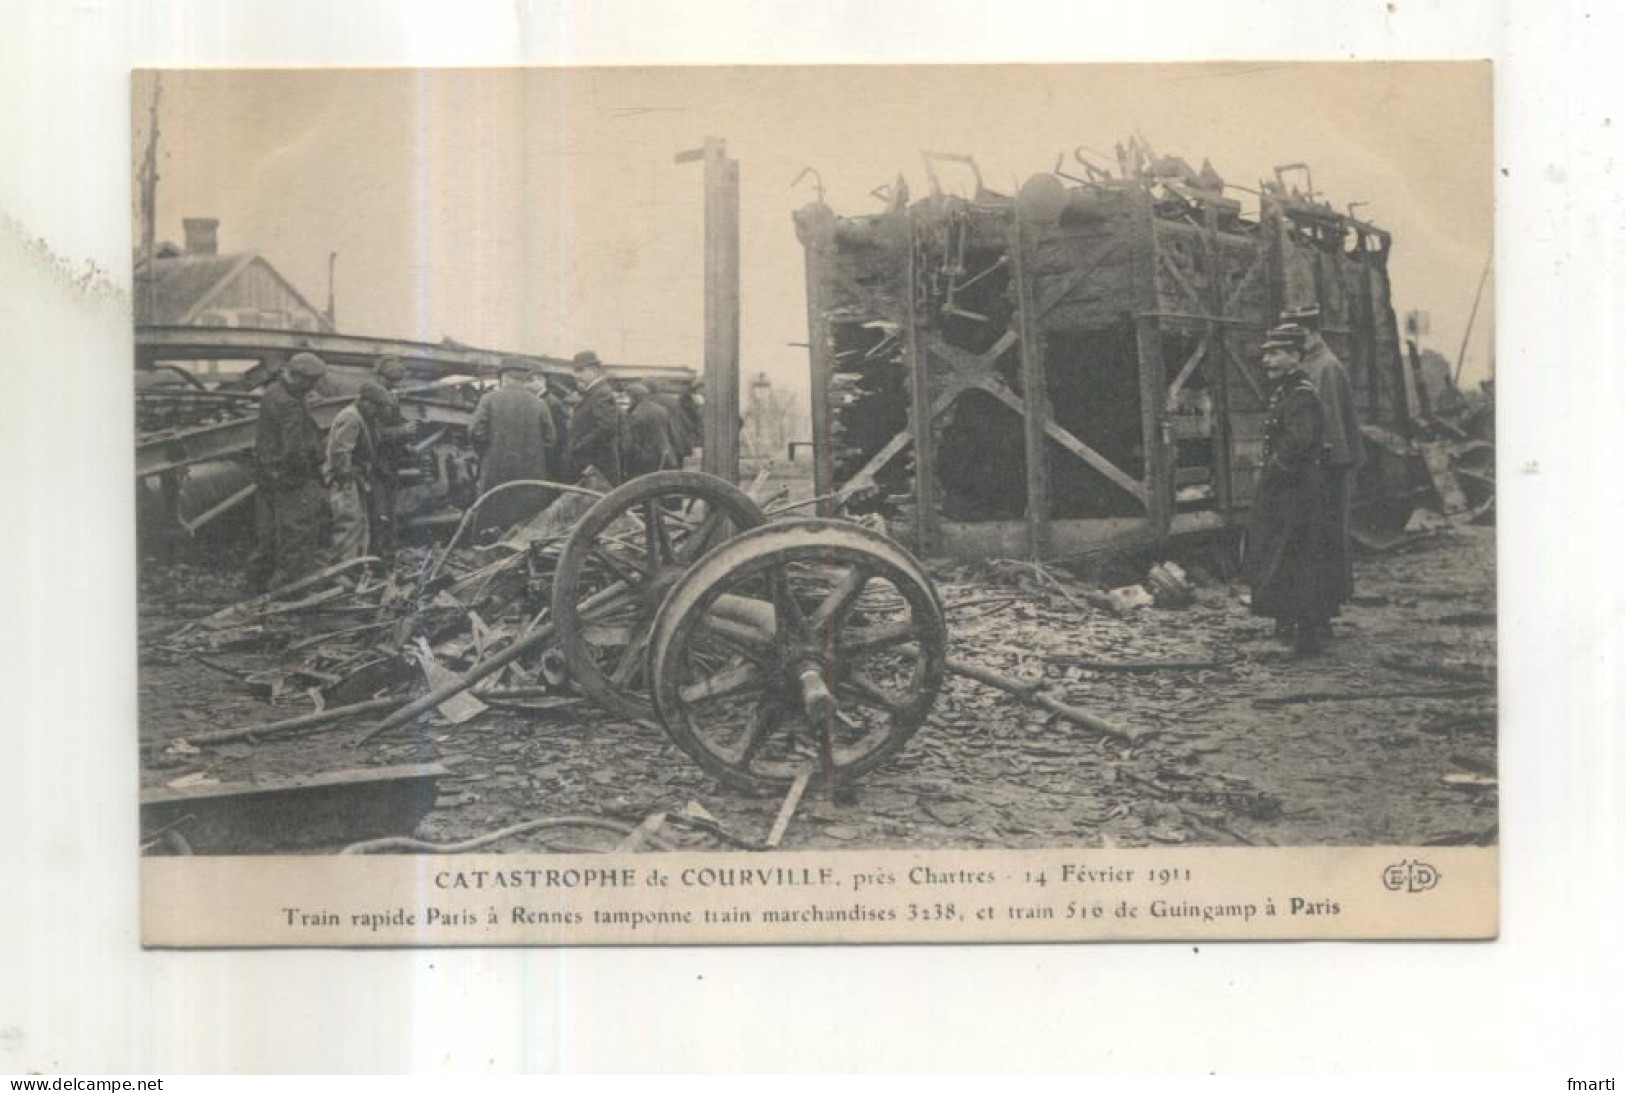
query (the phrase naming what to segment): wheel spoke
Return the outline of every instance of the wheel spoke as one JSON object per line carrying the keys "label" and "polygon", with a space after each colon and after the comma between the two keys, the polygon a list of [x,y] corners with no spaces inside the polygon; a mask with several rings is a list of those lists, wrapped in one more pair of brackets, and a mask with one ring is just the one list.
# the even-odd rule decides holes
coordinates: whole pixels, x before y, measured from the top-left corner
{"label": "wheel spoke", "polygon": [[675,562],[676,554],[665,520],[664,509],[658,500],[651,499],[643,503],[642,510],[646,564],[651,575],[657,572],[662,564]]}
{"label": "wheel spoke", "polygon": [[774,568],[770,578],[776,618],[780,633],[795,638],[808,633],[809,622],[800,604],[796,599],[785,568],[781,566]]}
{"label": "wheel spoke", "polygon": [[811,628],[816,632],[822,632],[844,614],[857,599],[870,579],[872,574],[862,567],[855,565],[844,574],[808,621]]}
{"label": "wheel spoke", "polygon": [[646,579],[645,575],[634,565],[616,556],[606,547],[595,544],[590,553],[590,557],[597,560],[603,567],[611,572],[622,581],[628,584],[640,584]]}
{"label": "wheel spoke", "polygon": [[637,607],[637,601],[628,585],[624,582],[618,582],[582,602],[577,608],[578,619],[602,622],[614,617],[617,612]]}
{"label": "wheel spoke", "polygon": [[709,547],[710,541],[726,518],[726,514],[720,509],[712,508],[696,527],[692,530],[676,554],[676,562],[685,567],[693,564]]}
{"label": "wheel spoke", "polygon": [[844,651],[851,654],[861,654],[903,645],[915,639],[915,630],[911,619],[843,633],[840,644]]}
{"label": "wheel spoke", "polygon": [[660,544],[662,526],[660,522],[658,501],[652,500],[643,501],[642,508],[644,530],[645,569],[652,576],[657,572],[661,561]]}
{"label": "wheel spoke", "polygon": [[725,619],[707,618],[698,623],[708,642],[714,642],[717,647],[728,652],[744,656],[756,663],[765,666],[772,664],[777,652],[772,635],[762,634],[753,629]]}
{"label": "wheel spoke", "polygon": [[612,683],[618,686],[625,687],[631,684],[643,662],[643,656],[649,636],[649,629],[643,628],[633,633],[610,677]]}
{"label": "wheel spoke", "polygon": [[628,625],[619,625],[594,624],[586,626],[581,632],[581,640],[590,645],[616,647],[625,646],[632,638],[632,628]]}
{"label": "wheel spoke", "polygon": [[868,704],[878,706],[893,715],[900,715],[908,709],[907,704],[900,701],[863,673],[853,672],[847,678],[837,685],[837,689],[845,689],[866,700]]}
{"label": "wheel spoke", "polygon": [[694,703],[707,700],[734,696],[764,687],[762,673],[755,663],[747,661],[723,669],[701,681],[682,687],[678,693],[684,703]]}
{"label": "wheel spoke", "polygon": [[782,706],[773,696],[763,698],[756,706],[740,738],[731,749],[719,753],[719,757],[733,767],[748,768],[763,744],[775,729],[782,724],[784,711]]}

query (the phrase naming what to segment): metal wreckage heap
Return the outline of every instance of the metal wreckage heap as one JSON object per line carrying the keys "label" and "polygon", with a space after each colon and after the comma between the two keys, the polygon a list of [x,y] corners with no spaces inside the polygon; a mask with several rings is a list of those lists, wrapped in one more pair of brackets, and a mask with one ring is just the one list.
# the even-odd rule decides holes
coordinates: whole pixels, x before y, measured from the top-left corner
{"label": "metal wreckage heap", "polygon": [[[1371,457],[1358,482],[1355,520],[1378,539],[1402,529],[1420,492],[1431,488],[1417,445],[1422,417],[1412,363],[1403,352],[1389,288],[1390,233],[1319,200],[1305,165],[1281,168],[1255,192],[1259,212],[1250,218],[1212,167],[1154,155],[1136,139],[1118,148],[1119,174],[1083,163],[1082,176],[1053,171],[1031,177],[1013,197],[988,190],[970,157],[923,153],[932,192],[912,202],[904,181],[876,191],[887,207],[872,215],[838,216],[820,200],[793,217],[806,254],[814,433],[827,440],[816,463],[816,492],[850,511],[883,511],[903,538],[928,557],[1063,556],[1233,526],[1243,522],[1255,488],[1268,400],[1258,347],[1286,308],[1320,305],[1326,340],[1349,370]],[[945,193],[936,170],[946,161],[975,178],[970,198]]]}

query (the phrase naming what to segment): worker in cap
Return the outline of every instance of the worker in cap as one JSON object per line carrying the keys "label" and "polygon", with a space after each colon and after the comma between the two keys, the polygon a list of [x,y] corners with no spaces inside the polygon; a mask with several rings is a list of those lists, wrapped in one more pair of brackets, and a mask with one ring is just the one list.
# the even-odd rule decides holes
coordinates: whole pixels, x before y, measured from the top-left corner
{"label": "worker in cap", "polygon": [[696,450],[704,447],[704,427],[705,381],[701,378],[696,378],[686,388],[677,399],[676,415],[681,431],[682,442],[678,449],[679,467]]}
{"label": "worker in cap", "polygon": [[1270,367],[1270,358],[1273,351],[1282,350],[1290,350],[1301,353],[1306,342],[1307,332],[1302,326],[1292,322],[1283,322],[1267,330],[1262,347],[1266,369]]}
{"label": "worker in cap", "polygon": [[649,387],[636,381],[625,388],[631,404],[626,416],[625,471],[628,479],[657,471],[674,468],[677,464],[673,439],[674,424],[671,412],[653,396]]}
{"label": "worker in cap", "polygon": [[692,453],[699,440],[699,420],[698,407],[694,405],[692,419],[686,408],[693,405],[688,398],[689,392],[686,383],[679,392],[660,390],[654,391],[649,397],[666,410],[670,424],[669,431],[671,447],[671,468],[682,469],[686,460]]}
{"label": "worker in cap", "polygon": [[1251,587],[1251,611],[1276,620],[1277,634],[1292,643],[1296,655],[1307,656],[1319,650],[1325,622],[1338,607],[1344,565],[1334,523],[1326,506],[1325,415],[1319,398],[1302,367],[1307,332],[1300,325],[1288,323],[1271,328],[1263,342],[1263,360],[1271,385],[1260,472],[1246,544],[1245,568]]}
{"label": "worker in cap", "polygon": [[406,372],[404,365],[398,357],[392,356],[384,356],[378,360],[374,368],[374,376],[386,389],[392,391],[398,388],[405,378]]}
{"label": "worker in cap", "polygon": [[287,371],[293,375],[310,381],[312,389],[316,383],[326,375],[326,365],[322,358],[311,352],[301,352],[294,355],[288,362]]}
{"label": "worker in cap", "polygon": [[[470,427],[470,439],[480,461],[478,488],[482,496],[510,482],[553,479],[557,474],[548,464],[555,437],[552,414],[541,398],[527,385],[533,366],[519,358],[506,358],[500,363],[498,388],[484,394],[477,405]],[[481,504],[475,523],[476,530],[503,529],[530,519],[551,500],[551,493],[534,487],[517,487],[502,491]]]}
{"label": "worker in cap", "polygon": [[617,398],[602,362],[594,351],[589,349],[577,353],[572,360],[572,367],[581,400],[572,411],[569,428],[569,453],[571,474],[580,477],[592,467],[613,486],[624,481],[622,412],[617,404]]}
{"label": "worker in cap", "polygon": [[324,436],[307,407],[307,400],[327,371],[325,362],[312,352],[299,352],[289,359],[279,375],[267,384],[260,401],[255,450],[257,544],[248,566],[248,582],[254,591],[273,589],[310,575],[319,565],[323,535],[328,516],[328,504],[322,481]]}
{"label": "worker in cap", "polygon": [[[334,516],[333,547],[337,560],[370,554],[389,564],[396,549],[396,500],[400,470],[413,465],[417,458],[410,446],[419,429],[405,418],[397,392],[408,375],[401,358],[387,354],[376,361],[371,378],[361,383],[353,409],[341,410],[329,432],[327,462],[329,501]],[[354,460],[354,482],[359,498],[338,499],[344,473],[335,473],[335,439],[340,453],[347,448],[360,453]],[[354,519],[340,514],[354,511],[353,501],[358,499],[367,519],[365,541],[359,547]],[[365,426],[366,442],[360,441],[358,430]]]}
{"label": "worker in cap", "polygon": [[332,563],[347,562],[373,554],[384,557],[373,541],[372,495],[378,481],[379,433],[394,403],[381,384],[368,379],[358,391],[355,399],[337,413],[328,431],[324,469],[331,520]]}
{"label": "worker in cap", "polygon": [[[1315,387],[1326,417],[1326,465],[1328,469],[1328,504],[1332,507],[1342,543],[1342,554],[1350,563],[1339,602],[1348,602],[1353,596],[1352,552],[1349,548],[1349,528],[1352,503],[1359,471],[1365,462],[1364,439],[1356,409],[1356,401],[1349,372],[1322,338],[1322,312],[1318,304],[1292,309],[1283,314],[1283,321],[1296,323],[1306,331],[1302,364],[1305,375]],[[1328,619],[1326,637],[1331,632]]]}

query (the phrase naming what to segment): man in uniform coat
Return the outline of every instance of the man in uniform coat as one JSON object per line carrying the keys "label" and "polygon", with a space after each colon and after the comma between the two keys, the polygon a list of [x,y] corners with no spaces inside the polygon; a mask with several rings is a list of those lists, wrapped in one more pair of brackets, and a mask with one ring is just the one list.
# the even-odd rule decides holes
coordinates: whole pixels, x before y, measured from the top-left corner
{"label": "man in uniform coat", "polygon": [[678,467],[673,440],[675,426],[671,413],[651,393],[649,388],[641,383],[633,383],[626,388],[631,403],[627,421],[627,445],[624,454],[624,469],[628,479],[661,470]]}
{"label": "man in uniform coat", "polygon": [[[481,495],[503,484],[514,481],[549,478],[548,453],[554,442],[553,418],[547,406],[529,387],[530,365],[510,358],[500,366],[498,388],[485,394],[476,407],[470,430],[470,440],[480,460],[479,490]],[[476,526],[482,528],[506,528],[536,515],[547,501],[547,493],[537,488],[517,487],[499,494],[482,505]]]}
{"label": "man in uniform coat", "polygon": [[327,500],[322,481],[324,438],[305,402],[327,370],[324,361],[312,352],[295,353],[279,375],[267,385],[260,402],[255,451],[257,547],[248,565],[248,582],[256,592],[276,588],[311,574],[319,565],[327,516]]}
{"label": "man in uniform coat", "polygon": [[[1325,458],[1327,494],[1326,498],[1341,546],[1342,557],[1351,559],[1348,536],[1350,509],[1358,471],[1364,462],[1364,442],[1355,406],[1355,398],[1347,370],[1321,337],[1321,311],[1317,304],[1285,312],[1282,323],[1298,325],[1305,331],[1302,370],[1315,389],[1325,415]],[[1338,602],[1347,602],[1354,592],[1351,564]],[[1329,620],[1324,631],[1331,632]]]}
{"label": "man in uniform coat", "polygon": [[579,478],[592,466],[614,486],[624,481],[621,412],[616,403],[616,395],[599,358],[593,350],[584,350],[573,357],[572,364],[581,399],[572,413],[569,429],[569,450],[572,474]]}
{"label": "man in uniform coat", "polygon": [[1336,610],[1346,584],[1347,560],[1327,498],[1329,471],[1323,461],[1328,418],[1303,366],[1304,329],[1290,323],[1272,328],[1264,343],[1264,364],[1272,386],[1259,481],[1248,532],[1245,565],[1251,588],[1251,613],[1276,619],[1278,632],[1291,640],[1298,655],[1309,655],[1319,650],[1326,622]]}

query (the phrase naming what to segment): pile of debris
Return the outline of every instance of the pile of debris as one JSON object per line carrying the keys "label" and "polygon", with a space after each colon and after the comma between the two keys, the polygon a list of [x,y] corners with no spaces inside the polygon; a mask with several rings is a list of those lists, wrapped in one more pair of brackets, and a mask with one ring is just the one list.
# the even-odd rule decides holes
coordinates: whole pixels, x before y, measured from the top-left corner
{"label": "pile of debris", "polygon": [[[433,690],[540,627],[548,617],[553,573],[563,541],[582,513],[608,486],[593,476],[578,486],[568,487],[536,517],[487,546],[461,545],[473,508],[449,543],[438,549],[403,548],[388,568],[374,557],[334,565],[277,590],[194,619],[147,644],[144,658],[188,658],[230,678],[235,685],[272,702],[291,694],[307,694],[315,707],[309,714],[269,724],[149,740],[149,747],[197,746],[267,736],[375,713],[407,703],[413,690]],[[477,693],[458,693],[436,704],[440,714],[453,723],[464,722],[494,704],[526,709],[555,708],[581,701],[567,692],[561,659],[549,652],[526,664],[518,657],[490,675]]]}

